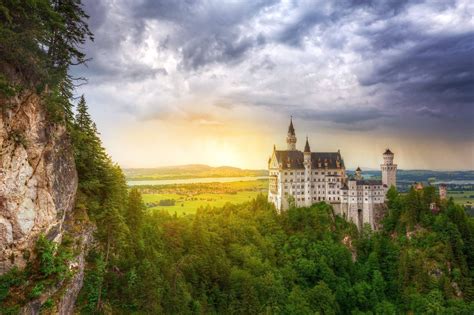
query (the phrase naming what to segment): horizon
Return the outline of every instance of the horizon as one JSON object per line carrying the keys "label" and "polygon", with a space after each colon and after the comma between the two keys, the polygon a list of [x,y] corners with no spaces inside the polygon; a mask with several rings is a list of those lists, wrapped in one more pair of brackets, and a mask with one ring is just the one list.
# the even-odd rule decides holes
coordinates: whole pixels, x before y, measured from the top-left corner
{"label": "horizon", "polygon": [[107,151],[118,164],[128,168],[197,163],[213,165],[232,165],[246,169],[265,168],[274,144],[283,149],[290,116],[294,117],[299,149],[303,147],[305,136],[309,136],[313,151],[341,151],[349,169],[362,165],[371,168],[378,168],[383,150],[390,146],[400,167],[408,169],[474,169],[474,95],[471,88],[474,84],[474,26],[471,22],[474,3],[466,0],[454,0],[441,3],[400,1],[373,3],[365,2],[245,1],[223,4],[215,1],[187,3],[144,0],[139,2],[86,0],[84,5],[95,40],[85,44],[84,49],[90,60],[87,67],[73,67],[72,75],[89,79],[89,84],[78,87],[77,95],[84,94]]}
{"label": "horizon", "polygon": [[[257,169],[249,168],[241,168],[236,166],[228,165],[215,165],[195,163],[189,164],[166,165],[151,167],[120,167],[125,170],[130,169],[128,170],[135,169],[150,169],[171,168],[175,168],[189,166],[202,166],[216,168],[235,168],[243,170],[260,171],[267,171],[267,168],[260,168],[262,169],[256,168]],[[422,171],[445,172],[474,172],[474,170],[470,169],[414,169],[398,168],[398,171]],[[354,171],[358,167],[359,167],[364,171],[380,171],[380,169],[367,167],[362,166],[357,166],[354,168],[345,168],[349,171]]]}

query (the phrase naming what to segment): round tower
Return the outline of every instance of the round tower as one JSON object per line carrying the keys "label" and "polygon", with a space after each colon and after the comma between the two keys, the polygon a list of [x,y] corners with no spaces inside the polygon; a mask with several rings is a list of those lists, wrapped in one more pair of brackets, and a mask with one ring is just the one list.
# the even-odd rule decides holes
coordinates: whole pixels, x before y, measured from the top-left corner
{"label": "round tower", "polygon": [[292,120],[292,116],[291,118],[287,136],[287,150],[290,151],[295,151],[296,149],[296,145],[297,139],[295,135],[295,130],[293,126]]}
{"label": "round tower", "polygon": [[364,179],[362,177],[362,171],[360,167],[358,167],[355,172],[355,178],[356,180],[360,180]]}
{"label": "round tower", "polygon": [[389,150],[391,149],[386,149],[386,150],[383,154],[383,158],[384,162],[381,166],[382,178],[382,183],[385,185],[389,188],[392,186],[396,186],[396,181],[397,165],[393,163],[394,157],[394,153]]}
{"label": "round tower", "polygon": [[441,184],[437,187],[439,187],[439,194],[440,200],[446,200],[447,198],[447,185],[445,184]]}

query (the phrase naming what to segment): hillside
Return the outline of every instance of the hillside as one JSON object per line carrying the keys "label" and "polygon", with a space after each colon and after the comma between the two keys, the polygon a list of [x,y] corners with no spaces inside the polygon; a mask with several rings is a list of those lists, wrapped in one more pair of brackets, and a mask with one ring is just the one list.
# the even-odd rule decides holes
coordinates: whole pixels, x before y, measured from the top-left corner
{"label": "hillside", "polygon": [[200,178],[238,177],[255,176],[266,176],[268,172],[265,170],[256,170],[242,169],[228,166],[212,167],[207,165],[197,164],[191,164],[189,165],[170,166],[154,168],[133,168],[123,169],[125,175],[128,180],[154,180],[177,179]]}
{"label": "hillside", "polygon": [[[86,313],[96,307],[98,289],[102,288],[104,308],[112,313],[187,314],[260,314],[263,310],[269,314],[471,314],[474,310],[474,288],[473,284],[474,260],[474,222],[466,216],[462,208],[450,202],[440,202],[432,188],[427,188],[422,191],[412,191],[406,195],[400,195],[393,189],[389,195],[389,214],[381,231],[375,232],[367,228],[358,232],[355,226],[334,215],[331,207],[323,202],[308,208],[292,208],[278,215],[263,195],[250,202],[238,205],[229,204],[219,208],[200,208],[195,215],[176,216],[160,211],[137,212],[139,220],[126,221],[130,235],[117,244],[113,258],[104,273],[104,256],[99,252],[93,252],[89,257],[90,265],[77,307]],[[432,213],[429,207],[432,202],[439,204],[440,212]]]}

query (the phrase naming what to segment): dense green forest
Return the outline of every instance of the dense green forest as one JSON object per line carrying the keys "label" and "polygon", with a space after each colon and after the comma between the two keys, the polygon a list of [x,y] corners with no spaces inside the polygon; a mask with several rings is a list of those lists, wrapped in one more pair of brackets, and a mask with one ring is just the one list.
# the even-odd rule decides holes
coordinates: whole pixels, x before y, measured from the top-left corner
{"label": "dense green forest", "polygon": [[[122,170],[107,157],[83,97],[73,111],[73,79],[67,75],[70,64],[85,62],[85,57],[77,48],[90,35],[79,0],[57,1],[40,0],[18,1],[9,0],[0,3],[0,53],[2,64],[13,66],[23,80],[12,80],[6,72],[0,78],[0,87],[3,95],[13,95],[25,87],[35,87],[43,96],[52,120],[67,125],[71,136],[79,179],[79,187],[75,212],[81,215],[78,224],[92,224],[96,225],[95,242],[88,255],[85,281],[76,306],[81,313],[204,314],[392,314],[412,312],[416,314],[474,314],[474,224],[461,207],[450,201],[440,202],[434,189],[430,187],[401,196],[393,188],[388,195],[389,212],[380,231],[375,232],[367,228],[358,232],[355,226],[334,215],[331,207],[323,202],[308,208],[292,208],[279,216],[263,195],[250,202],[239,205],[228,204],[222,208],[202,208],[194,215],[179,217],[156,211],[146,211],[139,190],[128,190]],[[64,262],[74,254],[62,249],[68,244],[56,246],[40,237],[36,251],[38,260],[26,273],[14,270],[0,278],[0,303],[9,303],[15,290],[26,278],[47,280],[68,277]],[[31,282],[28,297],[33,299],[44,288]],[[429,208],[432,201],[439,205],[440,211],[434,214]],[[2,309],[2,313],[13,313],[19,309],[11,306]]]}
{"label": "dense green forest", "polygon": [[[434,187],[428,187],[421,191],[411,190],[407,195],[400,195],[393,189],[388,192],[389,211],[381,231],[373,232],[368,227],[359,232],[354,225],[335,215],[329,205],[321,203],[308,208],[293,208],[279,216],[263,195],[251,202],[238,205],[229,204],[221,208],[202,208],[194,215],[179,217],[156,211],[147,212],[138,190],[127,190],[123,175],[105,154],[83,98],[78,107],[74,134],[77,165],[80,176],[80,193],[77,206],[85,209],[97,227],[98,246],[90,252],[88,272],[77,306],[84,313],[103,312],[138,313],[236,313],[243,314],[266,313],[300,314],[363,313],[392,314],[409,312],[422,313],[471,314],[474,310],[474,287],[472,282],[474,269],[474,224],[461,207],[450,201],[440,201]],[[434,202],[440,206],[440,211],[433,213],[429,205]]]}

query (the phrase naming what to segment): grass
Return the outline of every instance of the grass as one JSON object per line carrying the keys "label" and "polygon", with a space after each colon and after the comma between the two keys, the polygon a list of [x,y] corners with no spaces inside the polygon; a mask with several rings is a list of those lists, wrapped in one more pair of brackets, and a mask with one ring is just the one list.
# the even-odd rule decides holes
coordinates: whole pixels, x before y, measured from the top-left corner
{"label": "grass", "polygon": [[143,197],[145,203],[159,202],[160,200],[171,199],[177,200],[175,206],[157,206],[148,208],[151,210],[164,210],[179,215],[194,214],[199,207],[204,207],[208,206],[215,207],[220,207],[228,203],[241,203],[249,201],[257,196],[260,192],[254,192],[249,191],[245,192],[239,192],[235,194],[209,194],[211,193],[200,194],[188,197],[176,194],[144,194]]}
{"label": "grass", "polygon": [[[175,185],[148,187],[143,187],[142,193],[143,199],[150,210],[165,210],[172,214],[183,215],[194,214],[198,208],[207,206],[214,207],[221,207],[227,203],[232,203],[236,204],[246,202],[251,200],[261,193],[267,193],[268,181],[247,181],[226,183],[192,184]],[[157,204],[162,200],[171,200],[175,200],[175,204],[171,206],[162,206]]]}
{"label": "grass", "polygon": [[474,191],[464,191],[460,192],[456,191],[448,191],[448,197],[453,197],[454,201],[457,203],[465,205],[474,205],[474,197],[472,198],[469,197],[474,196]]}

